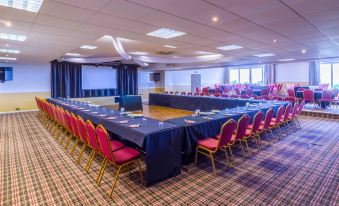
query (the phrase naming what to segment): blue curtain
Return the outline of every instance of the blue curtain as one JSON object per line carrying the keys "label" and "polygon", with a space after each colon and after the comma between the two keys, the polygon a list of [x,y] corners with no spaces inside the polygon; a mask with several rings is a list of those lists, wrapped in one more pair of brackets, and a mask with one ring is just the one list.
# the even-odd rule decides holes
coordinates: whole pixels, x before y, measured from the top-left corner
{"label": "blue curtain", "polygon": [[264,85],[266,85],[270,84],[275,83],[275,64],[268,64],[264,66]]}
{"label": "blue curtain", "polygon": [[137,71],[138,65],[120,64],[117,69],[118,69],[117,75],[118,77],[118,94],[121,95],[134,95],[138,94],[138,75]]}
{"label": "blue curtain", "polygon": [[51,62],[51,95],[53,98],[64,97],[76,98],[82,96],[82,68],[81,64],[72,63],[68,62],[59,62],[55,60]]}
{"label": "blue curtain", "polygon": [[319,61],[311,61],[309,64],[309,85],[314,86],[318,86],[320,83],[320,66]]}

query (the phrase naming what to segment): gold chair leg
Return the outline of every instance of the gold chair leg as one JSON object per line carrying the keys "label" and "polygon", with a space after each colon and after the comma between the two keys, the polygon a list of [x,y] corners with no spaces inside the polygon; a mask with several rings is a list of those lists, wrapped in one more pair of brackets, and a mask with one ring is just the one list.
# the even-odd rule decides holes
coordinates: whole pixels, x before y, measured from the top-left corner
{"label": "gold chair leg", "polygon": [[68,150],[69,145],[71,140],[72,140],[73,135],[71,134],[70,134],[68,139],[65,145],[65,149]]}
{"label": "gold chair leg", "polygon": [[228,155],[227,149],[226,147],[224,152],[225,152],[226,159],[226,163],[227,165],[231,165],[230,159]]}
{"label": "gold chair leg", "polygon": [[73,157],[76,150],[76,146],[77,148],[78,142],[80,140],[76,139],[72,148],[71,153],[71,157],[72,155]]}
{"label": "gold chair leg", "polygon": [[97,153],[93,150],[92,150],[89,158],[87,163],[85,167],[85,171],[88,172],[90,167],[92,164],[93,160],[95,156],[95,153]]}
{"label": "gold chair leg", "polygon": [[209,152],[209,155],[211,159],[213,169],[214,173],[215,178],[217,176],[216,171],[214,160],[214,158],[213,153]]}
{"label": "gold chair leg", "polygon": [[141,163],[139,159],[138,161],[139,173],[141,181],[142,185],[143,183],[143,177],[142,172]]}
{"label": "gold chair leg", "polygon": [[106,170],[108,161],[109,160],[105,159],[104,160],[102,164],[101,168],[97,177],[96,181],[99,187],[100,185],[100,184]]}
{"label": "gold chair leg", "polygon": [[241,139],[239,142],[240,142],[241,149],[243,157],[245,157],[244,149],[242,143]]}
{"label": "gold chair leg", "polygon": [[80,163],[82,156],[86,148],[86,144],[84,142],[78,157],[77,162]]}
{"label": "gold chair leg", "polygon": [[113,183],[111,191],[109,195],[110,199],[112,196],[113,192],[115,188],[115,186],[119,177],[121,171],[121,167],[119,167],[116,175]]}
{"label": "gold chair leg", "polygon": [[228,148],[230,152],[231,157],[232,159],[233,165],[235,168],[236,163],[235,165],[235,161],[232,150],[230,146],[228,146]]}

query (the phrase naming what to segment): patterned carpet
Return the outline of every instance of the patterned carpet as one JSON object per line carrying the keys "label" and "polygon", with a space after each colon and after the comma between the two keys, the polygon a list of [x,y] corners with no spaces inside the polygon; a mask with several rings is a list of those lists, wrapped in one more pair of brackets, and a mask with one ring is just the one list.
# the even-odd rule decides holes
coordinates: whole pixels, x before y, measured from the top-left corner
{"label": "patterned carpet", "polygon": [[177,177],[147,188],[140,183],[136,171],[122,175],[111,200],[108,195],[113,179],[113,168],[108,169],[99,188],[95,181],[101,159],[97,157],[88,174],[82,168],[90,154],[86,153],[80,165],[76,163],[74,158],[53,138],[35,116],[37,112],[23,112],[17,113],[0,115],[0,205],[202,205],[329,205],[336,205],[339,201],[338,157],[339,149],[339,120],[319,119],[311,117],[303,117],[301,121],[302,129],[276,142],[270,148],[267,144],[259,153],[253,148],[247,158],[241,157],[239,151],[235,151],[237,164],[236,168],[227,167],[224,163],[224,154],[217,155],[217,166],[218,178],[213,178],[211,163],[204,157],[199,157],[198,167],[190,165],[188,170]]}

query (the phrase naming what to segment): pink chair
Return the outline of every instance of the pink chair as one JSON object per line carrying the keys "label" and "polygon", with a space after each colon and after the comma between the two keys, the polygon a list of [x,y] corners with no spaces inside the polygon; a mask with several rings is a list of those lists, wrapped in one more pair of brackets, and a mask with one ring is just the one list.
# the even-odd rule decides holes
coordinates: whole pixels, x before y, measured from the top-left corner
{"label": "pink chair", "polygon": [[72,129],[72,134],[74,135],[70,135],[70,139],[69,137],[67,144],[66,142],[66,149],[68,149],[69,144],[73,136],[74,138],[75,136],[75,141],[72,148],[71,153],[72,156],[74,156],[74,153],[76,149],[76,147],[78,144],[79,138],[80,140],[77,124],[77,120],[76,116],[72,113],[70,116],[71,125]]}
{"label": "pink chair", "polygon": [[[90,167],[91,166],[96,154],[102,156],[102,155],[97,137],[95,130],[95,128],[90,120],[87,120],[85,123],[87,134],[89,144],[88,145],[91,149],[90,157],[85,168],[85,170],[87,173]],[[111,149],[114,151],[115,151],[124,147],[124,145],[118,141],[112,141],[111,145]]]}
{"label": "pink chair", "polygon": [[68,132],[69,136],[69,138],[72,138],[72,127],[70,117],[70,113],[69,115],[68,111],[66,111],[64,112],[65,130],[66,128],[65,132],[65,136],[62,137],[60,141],[61,144],[63,144],[63,142]]}
{"label": "pink chair", "polygon": [[295,97],[295,94],[293,89],[288,89],[287,92],[288,92],[288,96],[293,97]]}
{"label": "pink chair", "polygon": [[110,194],[109,196],[112,197],[115,186],[120,174],[124,168],[130,169],[131,164],[136,164],[139,168],[139,172],[141,181],[143,181],[140,161],[139,156],[140,156],[140,152],[134,149],[129,147],[125,147],[114,151],[108,134],[106,130],[103,126],[99,125],[95,130],[98,140],[100,147],[101,152],[104,158],[104,160],[101,166],[97,180],[97,183],[100,185],[101,180],[106,170],[108,162],[117,170]]}
{"label": "pink chair", "polygon": [[322,98],[318,100],[319,104],[320,106],[322,102],[329,103],[333,102],[332,101],[332,91],[328,90],[324,90],[322,93]]}
{"label": "pink chair", "polygon": [[[238,141],[239,141],[240,144],[243,157],[245,157],[244,149],[242,143],[246,137],[246,131],[248,127],[250,119],[249,115],[245,114],[238,120],[238,126],[236,131],[234,135],[234,137],[232,137],[233,142]],[[245,146],[248,147],[248,145]]]}
{"label": "pink chair", "polygon": [[196,87],[196,93],[201,93],[201,91],[200,87]]}
{"label": "pink chair", "polygon": [[209,94],[209,87],[204,87],[202,91],[203,92],[206,94]]}
{"label": "pink chair", "polygon": [[[261,125],[260,125],[258,133],[259,134],[258,138],[260,142],[261,141],[260,139],[260,135],[264,135],[268,133],[270,133],[272,140],[273,138],[273,133],[271,128],[270,127],[271,122],[273,118],[274,112],[274,111],[271,107],[266,113],[265,118],[261,123]],[[267,141],[270,146],[270,142],[268,137],[267,136]]]}
{"label": "pink chair", "polygon": [[276,129],[274,130],[279,130],[278,133],[278,138],[279,138],[281,131],[280,127],[282,120],[285,109],[285,108],[282,104],[278,109],[277,114],[275,118],[272,118],[270,125],[271,130]]}
{"label": "pink chair", "polygon": [[259,132],[259,128],[261,124],[263,117],[263,113],[262,111],[258,111],[255,115],[253,119],[253,123],[249,125],[246,131],[245,138],[245,143],[248,147],[247,140],[248,139],[254,139],[255,142],[258,150],[259,150],[258,143],[260,140]]}
{"label": "pink chair", "polygon": [[228,156],[227,149],[231,150],[230,151],[231,156],[233,157],[232,153],[231,148],[227,146],[231,141],[232,136],[237,126],[237,124],[232,118],[225,123],[222,126],[220,134],[215,138],[208,138],[200,140],[197,143],[195,158],[195,164],[196,166],[197,162],[198,153],[202,154],[210,158],[212,162],[213,172],[214,170],[214,176],[217,176],[214,161],[214,156],[215,154],[219,149],[225,151],[226,158],[229,163],[231,161],[230,160]]}
{"label": "pink chair", "polygon": [[86,148],[89,144],[87,135],[85,123],[81,117],[82,116],[78,116],[77,119],[77,125],[79,136],[80,137],[79,140],[82,144],[82,148],[81,149],[78,157],[77,162],[80,163],[82,156]]}
{"label": "pink chair", "polygon": [[285,98],[284,101],[288,101],[292,103],[294,103],[298,100],[296,98],[292,96],[289,96]]}
{"label": "pink chair", "polygon": [[222,93],[222,89],[221,91],[220,87],[216,87],[214,93]]}
{"label": "pink chair", "polygon": [[311,90],[307,89],[303,91],[303,100],[305,100],[305,103],[312,102],[314,105],[315,103],[314,96],[314,92]]}
{"label": "pink chair", "polygon": [[223,93],[222,92],[221,97],[228,98],[229,96],[227,94]]}
{"label": "pink chair", "polygon": [[250,99],[250,97],[246,94],[242,94],[240,97],[240,98],[245,99]]}
{"label": "pink chair", "polygon": [[278,88],[277,87],[273,87],[272,92],[271,91],[272,96],[277,96],[278,90]]}

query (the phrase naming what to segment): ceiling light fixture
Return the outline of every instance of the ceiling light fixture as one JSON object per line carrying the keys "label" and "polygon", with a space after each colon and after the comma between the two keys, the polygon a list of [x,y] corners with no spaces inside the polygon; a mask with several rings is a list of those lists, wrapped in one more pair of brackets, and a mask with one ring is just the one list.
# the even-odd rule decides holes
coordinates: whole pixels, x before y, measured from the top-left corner
{"label": "ceiling light fixture", "polygon": [[169,48],[178,48],[176,46],[166,45],[164,45],[164,47]]}
{"label": "ceiling light fixture", "polygon": [[160,28],[162,29],[159,29],[155,31],[148,33],[146,35],[162,38],[167,39],[177,37],[183,35],[187,34],[186,33],[179,31],[169,29],[165,28]]}
{"label": "ceiling light fixture", "polygon": [[212,18],[213,23],[214,22],[216,22],[220,19],[216,16]]}
{"label": "ceiling light fixture", "polygon": [[275,43],[278,41],[275,39],[272,41]]}
{"label": "ceiling light fixture", "polygon": [[236,45],[227,45],[225,46],[218,47],[216,48],[224,51],[234,50],[244,48],[242,46]]}
{"label": "ceiling light fixture", "polygon": [[0,55],[0,60],[13,60],[13,61],[17,60],[17,58],[11,57],[1,57]]}
{"label": "ceiling light fixture", "polygon": [[64,55],[69,56],[80,56],[80,54],[78,53],[67,53]]}
{"label": "ceiling light fixture", "polygon": [[135,55],[147,55],[149,53],[145,52],[133,52],[130,54]]}
{"label": "ceiling light fixture", "polygon": [[18,54],[21,52],[19,50],[15,50],[5,49],[0,49],[0,53],[7,53]]}
{"label": "ceiling light fixture", "polygon": [[271,53],[265,53],[261,54],[257,54],[253,56],[260,57],[266,57],[275,56],[275,54]]}
{"label": "ceiling light fixture", "polygon": [[9,7],[22,10],[33,12],[37,13],[39,10],[43,2],[43,0],[0,0],[0,5],[2,6]]}
{"label": "ceiling light fixture", "polygon": [[[17,41],[24,41],[26,40],[26,36],[20,35],[10,34],[0,33],[0,39],[10,40]],[[1,0],[0,1],[1,3]]]}
{"label": "ceiling light fixture", "polygon": [[303,49],[301,52],[304,54],[305,52],[306,54],[306,49]]}
{"label": "ceiling light fixture", "polygon": [[288,59],[281,59],[277,61],[283,62],[290,61],[294,61],[296,59],[290,58]]}
{"label": "ceiling light fixture", "polygon": [[97,46],[86,45],[82,45],[80,48],[84,49],[88,49],[92,50],[97,48]]}

